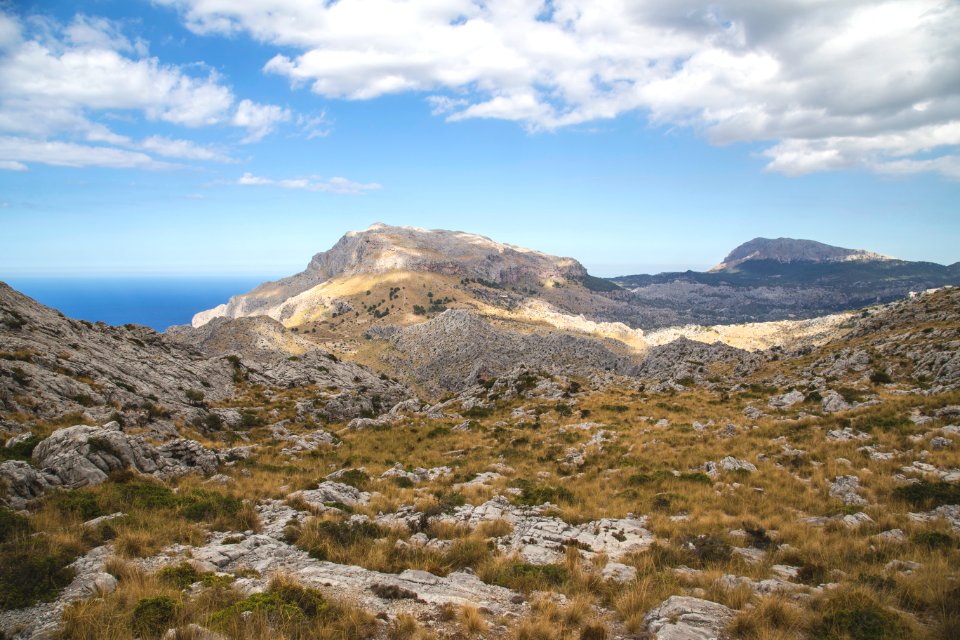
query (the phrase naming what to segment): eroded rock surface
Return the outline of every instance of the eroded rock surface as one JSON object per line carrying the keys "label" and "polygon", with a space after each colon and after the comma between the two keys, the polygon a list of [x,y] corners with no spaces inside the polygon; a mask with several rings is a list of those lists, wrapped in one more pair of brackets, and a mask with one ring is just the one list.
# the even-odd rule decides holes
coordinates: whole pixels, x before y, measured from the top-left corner
{"label": "eroded rock surface", "polygon": [[724,637],[723,630],[732,619],[735,613],[732,609],[717,603],[697,598],[682,596],[672,596],[650,611],[645,618],[646,629],[657,640],[717,640]]}

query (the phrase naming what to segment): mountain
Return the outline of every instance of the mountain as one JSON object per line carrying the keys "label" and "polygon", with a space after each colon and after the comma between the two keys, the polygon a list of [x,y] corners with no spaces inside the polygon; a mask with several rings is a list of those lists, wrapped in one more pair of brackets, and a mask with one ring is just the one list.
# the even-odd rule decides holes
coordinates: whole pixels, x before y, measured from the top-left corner
{"label": "mountain", "polygon": [[622,288],[610,295],[637,311],[633,317],[620,319],[649,328],[688,323],[723,324],[809,318],[894,301],[912,292],[960,283],[960,263],[946,266],[928,262],[912,262],[891,258],[867,251],[841,248],[807,240],[757,238],[734,249],[721,264],[706,272],[693,271],[616,277],[610,280]]}
{"label": "mountain", "polygon": [[[366,295],[368,285],[385,281],[409,279],[402,274],[419,274],[433,276],[434,281],[469,284],[505,292],[480,297],[510,299],[506,292],[567,285],[585,285],[613,289],[615,285],[588,275],[586,269],[577,261],[497,242],[482,236],[462,232],[390,226],[378,223],[365,230],[348,232],[330,250],[316,254],[303,272],[275,282],[268,282],[213,309],[196,314],[192,325],[199,326],[216,317],[239,317],[266,314],[292,326],[317,317],[321,307],[347,308],[346,300],[338,304],[337,299],[359,293]],[[422,300],[428,307],[434,301]]]}
{"label": "mountain", "polygon": [[709,271],[729,271],[741,264],[749,261],[766,260],[783,263],[804,262],[824,263],[829,262],[871,261],[893,260],[890,257],[859,249],[848,249],[825,244],[811,240],[784,238],[770,239],[759,237],[735,247],[719,265],[714,267]]}

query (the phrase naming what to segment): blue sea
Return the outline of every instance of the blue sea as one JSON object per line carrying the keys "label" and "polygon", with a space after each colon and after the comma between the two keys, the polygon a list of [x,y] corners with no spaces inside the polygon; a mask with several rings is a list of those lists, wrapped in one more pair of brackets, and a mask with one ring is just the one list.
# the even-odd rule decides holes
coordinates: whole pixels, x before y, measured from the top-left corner
{"label": "blue sea", "polygon": [[189,324],[194,314],[227,301],[232,296],[246,292],[270,277],[166,277],[78,278],[16,277],[3,280],[12,287],[45,305],[55,308],[71,318],[104,322],[114,325],[130,323],[145,325],[161,331],[172,325]]}

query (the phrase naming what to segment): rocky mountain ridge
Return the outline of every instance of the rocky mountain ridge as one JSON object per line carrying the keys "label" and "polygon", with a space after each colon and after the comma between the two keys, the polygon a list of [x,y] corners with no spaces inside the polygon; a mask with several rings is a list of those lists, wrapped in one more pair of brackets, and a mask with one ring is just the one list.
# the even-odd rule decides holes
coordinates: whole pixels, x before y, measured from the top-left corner
{"label": "rocky mountain ridge", "polygon": [[196,314],[192,325],[199,326],[218,316],[238,317],[264,313],[290,299],[334,278],[410,271],[432,273],[484,281],[501,285],[527,285],[557,279],[584,279],[587,275],[586,269],[573,259],[556,257],[521,247],[499,243],[482,236],[457,231],[429,230],[412,227],[397,227],[376,223],[365,230],[348,232],[329,250],[316,254],[303,272],[278,281],[265,283],[245,294],[234,297],[224,305]]}

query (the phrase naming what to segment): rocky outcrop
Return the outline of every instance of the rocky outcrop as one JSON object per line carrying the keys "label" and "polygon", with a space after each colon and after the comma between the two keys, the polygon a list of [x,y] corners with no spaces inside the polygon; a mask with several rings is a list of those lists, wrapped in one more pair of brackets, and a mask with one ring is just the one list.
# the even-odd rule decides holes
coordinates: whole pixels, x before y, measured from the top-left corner
{"label": "rocky outcrop", "polygon": [[588,375],[596,370],[628,373],[633,365],[632,359],[623,353],[623,344],[558,332],[542,334],[526,334],[495,326],[472,312],[465,310],[449,310],[424,323],[395,330],[390,338],[391,348],[383,357],[386,362],[418,383],[434,391],[459,391],[474,381],[481,372],[492,378],[502,375],[524,363],[552,373]]}
{"label": "rocky outcrop", "polygon": [[[264,591],[272,574],[282,572],[290,575],[304,585],[338,597],[350,599],[371,612],[394,615],[401,612],[435,612],[437,607],[444,605],[484,607],[494,616],[521,613],[524,609],[525,598],[516,592],[505,588],[486,584],[470,572],[458,571],[442,577],[420,570],[407,570],[397,574],[382,573],[360,567],[316,560],[303,551],[283,541],[283,530],[288,522],[304,519],[310,515],[275,501],[269,501],[256,507],[262,524],[262,532],[257,534],[236,532],[216,533],[208,544],[200,547],[174,546],[158,556],[142,560],[141,564],[150,570],[177,563],[188,556],[209,570],[230,571],[242,569],[257,572],[260,577],[239,578],[233,585],[248,593]],[[391,598],[394,593],[403,597]]]}
{"label": "rocky outcrop", "polygon": [[765,360],[762,356],[717,342],[709,344],[684,337],[680,337],[665,344],[652,347],[645,353],[642,361],[631,373],[638,378],[660,382],[667,380],[684,384],[703,384],[711,374],[710,365],[717,363],[732,365],[734,376],[743,377],[755,371]]}
{"label": "rocky outcrop", "polygon": [[[318,386],[318,395],[324,397],[331,406],[329,411],[314,411],[332,420],[341,420],[383,411],[412,396],[411,392],[399,383],[384,378],[360,365],[341,360],[269,317],[260,316],[233,320],[219,318],[198,328],[173,327],[166,332],[168,339],[177,343],[195,345],[209,358],[226,358],[236,374],[249,382],[284,388],[310,386]],[[349,391],[362,389],[361,398]],[[370,403],[373,397],[378,399],[376,408]],[[321,390],[338,389],[336,393]]]}
{"label": "rocky outcrop", "polygon": [[406,388],[359,365],[343,362],[267,318],[254,318],[234,322],[222,320],[200,330],[173,328],[164,335],[137,325],[114,326],[71,320],[0,283],[0,413],[43,420],[73,416],[76,422],[100,423],[118,419],[126,425],[148,426],[166,436],[175,436],[174,422],[179,418],[207,429],[225,423],[219,411],[209,411],[207,404],[231,398],[238,380],[272,387],[317,386],[319,405],[329,405],[329,411],[318,411],[330,420],[346,420],[362,415],[374,415],[413,395]]}
{"label": "rocky outcrop", "polygon": [[299,491],[291,494],[290,498],[298,498],[310,505],[321,509],[328,505],[342,505],[351,506],[367,504],[372,494],[360,490],[352,486],[338,482],[326,481],[319,484],[317,488]]}
{"label": "rocky outcrop", "polygon": [[193,440],[176,439],[155,447],[141,437],[125,434],[114,421],[102,427],[80,425],[59,429],[38,444],[33,451],[33,466],[21,461],[8,461],[0,465],[0,477],[7,486],[6,501],[15,508],[22,508],[25,504],[41,495],[49,487],[77,488],[104,482],[112,472],[128,469],[162,479],[168,479],[197,472],[209,475],[216,473],[219,461],[216,454]]}
{"label": "rocky outcrop", "polygon": [[721,604],[693,597],[679,596],[672,596],[648,613],[644,620],[647,632],[657,640],[717,640],[725,638],[724,630],[733,618],[735,611]]}
{"label": "rocky outcrop", "polygon": [[869,503],[858,493],[860,489],[859,480],[858,476],[849,475],[847,476],[837,476],[831,483],[829,493],[831,496],[839,499],[846,505],[851,506],[864,506]]}
{"label": "rocky outcrop", "polygon": [[580,550],[582,555],[588,558],[600,553],[615,561],[630,553],[644,549],[653,542],[653,536],[645,527],[645,519],[629,517],[622,519],[603,519],[578,525],[571,525],[555,517],[543,514],[550,507],[516,507],[502,496],[498,496],[478,506],[466,505],[459,507],[449,516],[439,516],[438,519],[473,527],[485,522],[503,520],[512,526],[512,532],[494,540],[497,547],[505,553],[518,553],[530,564],[550,564],[562,561],[567,548],[571,546]]}

